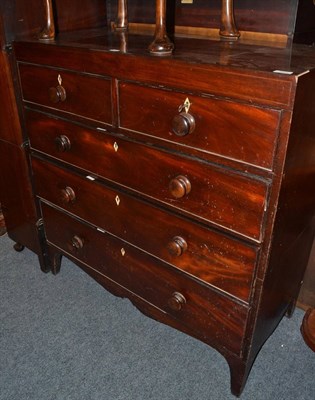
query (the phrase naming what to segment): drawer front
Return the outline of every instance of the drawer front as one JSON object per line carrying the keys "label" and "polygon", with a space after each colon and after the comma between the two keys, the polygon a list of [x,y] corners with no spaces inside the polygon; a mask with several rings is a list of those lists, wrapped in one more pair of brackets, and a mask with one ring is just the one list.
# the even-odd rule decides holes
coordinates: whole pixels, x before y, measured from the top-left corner
{"label": "drawer front", "polygon": [[[173,155],[138,143],[134,143],[110,136],[97,131],[91,131],[57,119],[51,119],[32,113],[28,115],[28,128],[32,148],[36,149],[71,164],[81,167],[85,170],[125,186],[166,203],[172,207],[230,230],[260,241],[267,193],[267,186],[265,182],[254,179],[187,158]],[[69,145],[66,151],[61,151],[56,148],[55,141],[60,139],[61,135],[67,137]]]}
{"label": "drawer front", "polygon": [[256,259],[256,252],[253,248],[207,229],[136,199],[130,196],[89,180],[48,163],[33,158],[32,162],[35,180],[37,195],[46,200],[133,244],[196,277],[245,301],[249,300],[250,290]]}
{"label": "drawer front", "polygon": [[[140,86],[134,84],[119,82],[120,127],[150,135],[185,146],[195,148],[205,153],[210,153],[251,164],[268,169],[272,169],[274,152],[275,148],[280,117],[280,112],[231,102],[200,97]],[[191,105],[186,109],[192,118],[183,113],[185,109],[184,104],[187,97]]]}
{"label": "drawer front", "polygon": [[[246,321],[248,309],[220,295],[208,288],[184,275],[177,270],[165,264],[112,236],[101,233],[54,209],[46,204],[42,204],[44,224],[48,241],[87,265],[98,271],[172,316],[193,331],[198,332],[216,341],[219,345],[237,353],[240,352]],[[180,293],[182,297],[175,296],[174,293]]]}
{"label": "drawer front", "polygon": [[69,113],[79,115],[91,119],[107,123],[112,125],[111,86],[111,81],[108,79],[79,74],[74,72],[60,71],[49,68],[19,64],[19,70],[23,96],[23,100]]}

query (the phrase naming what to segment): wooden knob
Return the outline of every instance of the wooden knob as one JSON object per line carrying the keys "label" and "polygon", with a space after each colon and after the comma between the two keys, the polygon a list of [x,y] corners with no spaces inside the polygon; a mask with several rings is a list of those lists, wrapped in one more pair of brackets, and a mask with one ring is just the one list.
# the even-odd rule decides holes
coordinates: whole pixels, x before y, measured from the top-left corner
{"label": "wooden knob", "polygon": [[169,186],[169,190],[173,197],[177,198],[181,198],[190,193],[191,189],[191,184],[188,178],[184,176],[180,175],[170,181]]}
{"label": "wooden knob", "polygon": [[172,124],[172,131],[178,136],[185,136],[192,133],[195,129],[195,121],[194,117],[190,114],[185,112],[181,112],[181,113],[176,115],[173,119]]}
{"label": "wooden knob", "polygon": [[83,248],[84,242],[84,240],[78,236],[76,235],[72,238],[71,242],[72,246],[75,250],[79,250]]}
{"label": "wooden knob", "polygon": [[167,247],[169,254],[173,256],[180,257],[187,249],[187,242],[182,237],[176,236],[169,242]]}
{"label": "wooden knob", "polygon": [[55,103],[64,102],[66,99],[66,91],[64,87],[60,85],[56,86],[58,87],[53,87],[49,88],[49,98],[51,102],[57,104]]}
{"label": "wooden knob", "polygon": [[70,140],[67,136],[63,135],[61,135],[57,137],[56,136],[55,141],[56,147],[59,152],[65,152],[70,150],[71,148],[71,144]]}
{"label": "wooden knob", "polygon": [[67,204],[74,203],[76,199],[76,196],[74,191],[71,187],[67,187],[64,189],[62,189],[61,194],[61,201],[65,204]]}
{"label": "wooden knob", "polygon": [[185,304],[186,304],[186,300],[184,296],[180,293],[178,292],[174,292],[171,298],[168,300],[168,304],[171,309],[175,311],[180,311]]}

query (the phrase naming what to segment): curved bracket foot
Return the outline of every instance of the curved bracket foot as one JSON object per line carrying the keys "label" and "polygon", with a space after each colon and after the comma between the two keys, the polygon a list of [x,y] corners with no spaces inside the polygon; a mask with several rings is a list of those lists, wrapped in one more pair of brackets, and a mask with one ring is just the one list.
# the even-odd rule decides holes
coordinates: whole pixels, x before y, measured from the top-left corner
{"label": "curved bracket foot", "polygon": [[247,362],[237,357],[225,357],[229,365],[231,378],[231,393],[237,397],[240,397],[246,383],[253,361]]}

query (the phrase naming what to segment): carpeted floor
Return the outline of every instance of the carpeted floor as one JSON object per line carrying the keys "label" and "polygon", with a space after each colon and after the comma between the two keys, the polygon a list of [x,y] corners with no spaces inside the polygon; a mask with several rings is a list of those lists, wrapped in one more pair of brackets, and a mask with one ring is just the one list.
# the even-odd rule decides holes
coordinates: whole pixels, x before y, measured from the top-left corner
{"label": "carpeted floor", "polygon": [[[11,239],[4,235],[0,240],[0,400],[7,400],[164,400],[221,400],[236,399],[230,394],[228,365],[220,354],[199,341],[143,316],[127,299],[119,299],[108,293],[82,271],[64,258],[60,274],[56,276],[40,272],[36,255],[25,249],[21,254],[13,251]],[[299,330],[303,312],[298,309],[291,320],[285,318],[261,351],[255,363],[242,396],[242,400],[315,400],[315,354],[303,342]]]}

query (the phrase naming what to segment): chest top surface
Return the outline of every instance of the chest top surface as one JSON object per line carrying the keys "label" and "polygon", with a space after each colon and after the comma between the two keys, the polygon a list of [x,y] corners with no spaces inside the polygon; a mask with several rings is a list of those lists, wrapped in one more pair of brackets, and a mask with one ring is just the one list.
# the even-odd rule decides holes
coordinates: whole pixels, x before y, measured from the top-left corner
{"label": "chest top surface", "polygon": [[175,49],[173,55],[165,57],[151,56],[148,51],[148,45],[153,38],[149,35],[120,32],[111,32],[106,29],[93,29],[60,34],[53,42],[39,43],[37,38],[27,40],[30,50],[39,51],[43,46],[72,48],[76,48],[106,53],[122,54],[128,56],[138,56],[153,59],[158,63],[162,61],[167,62],[181,61],[190,64],[198,64],[209,66],[227,68],[252,72],[273,73],[278,73],[299,75],[315,67],[315,50],[313,45],[293,44],[289,42],[285,44],[274,42],[245,40],[233,41],[178,36],[174,38]]}

